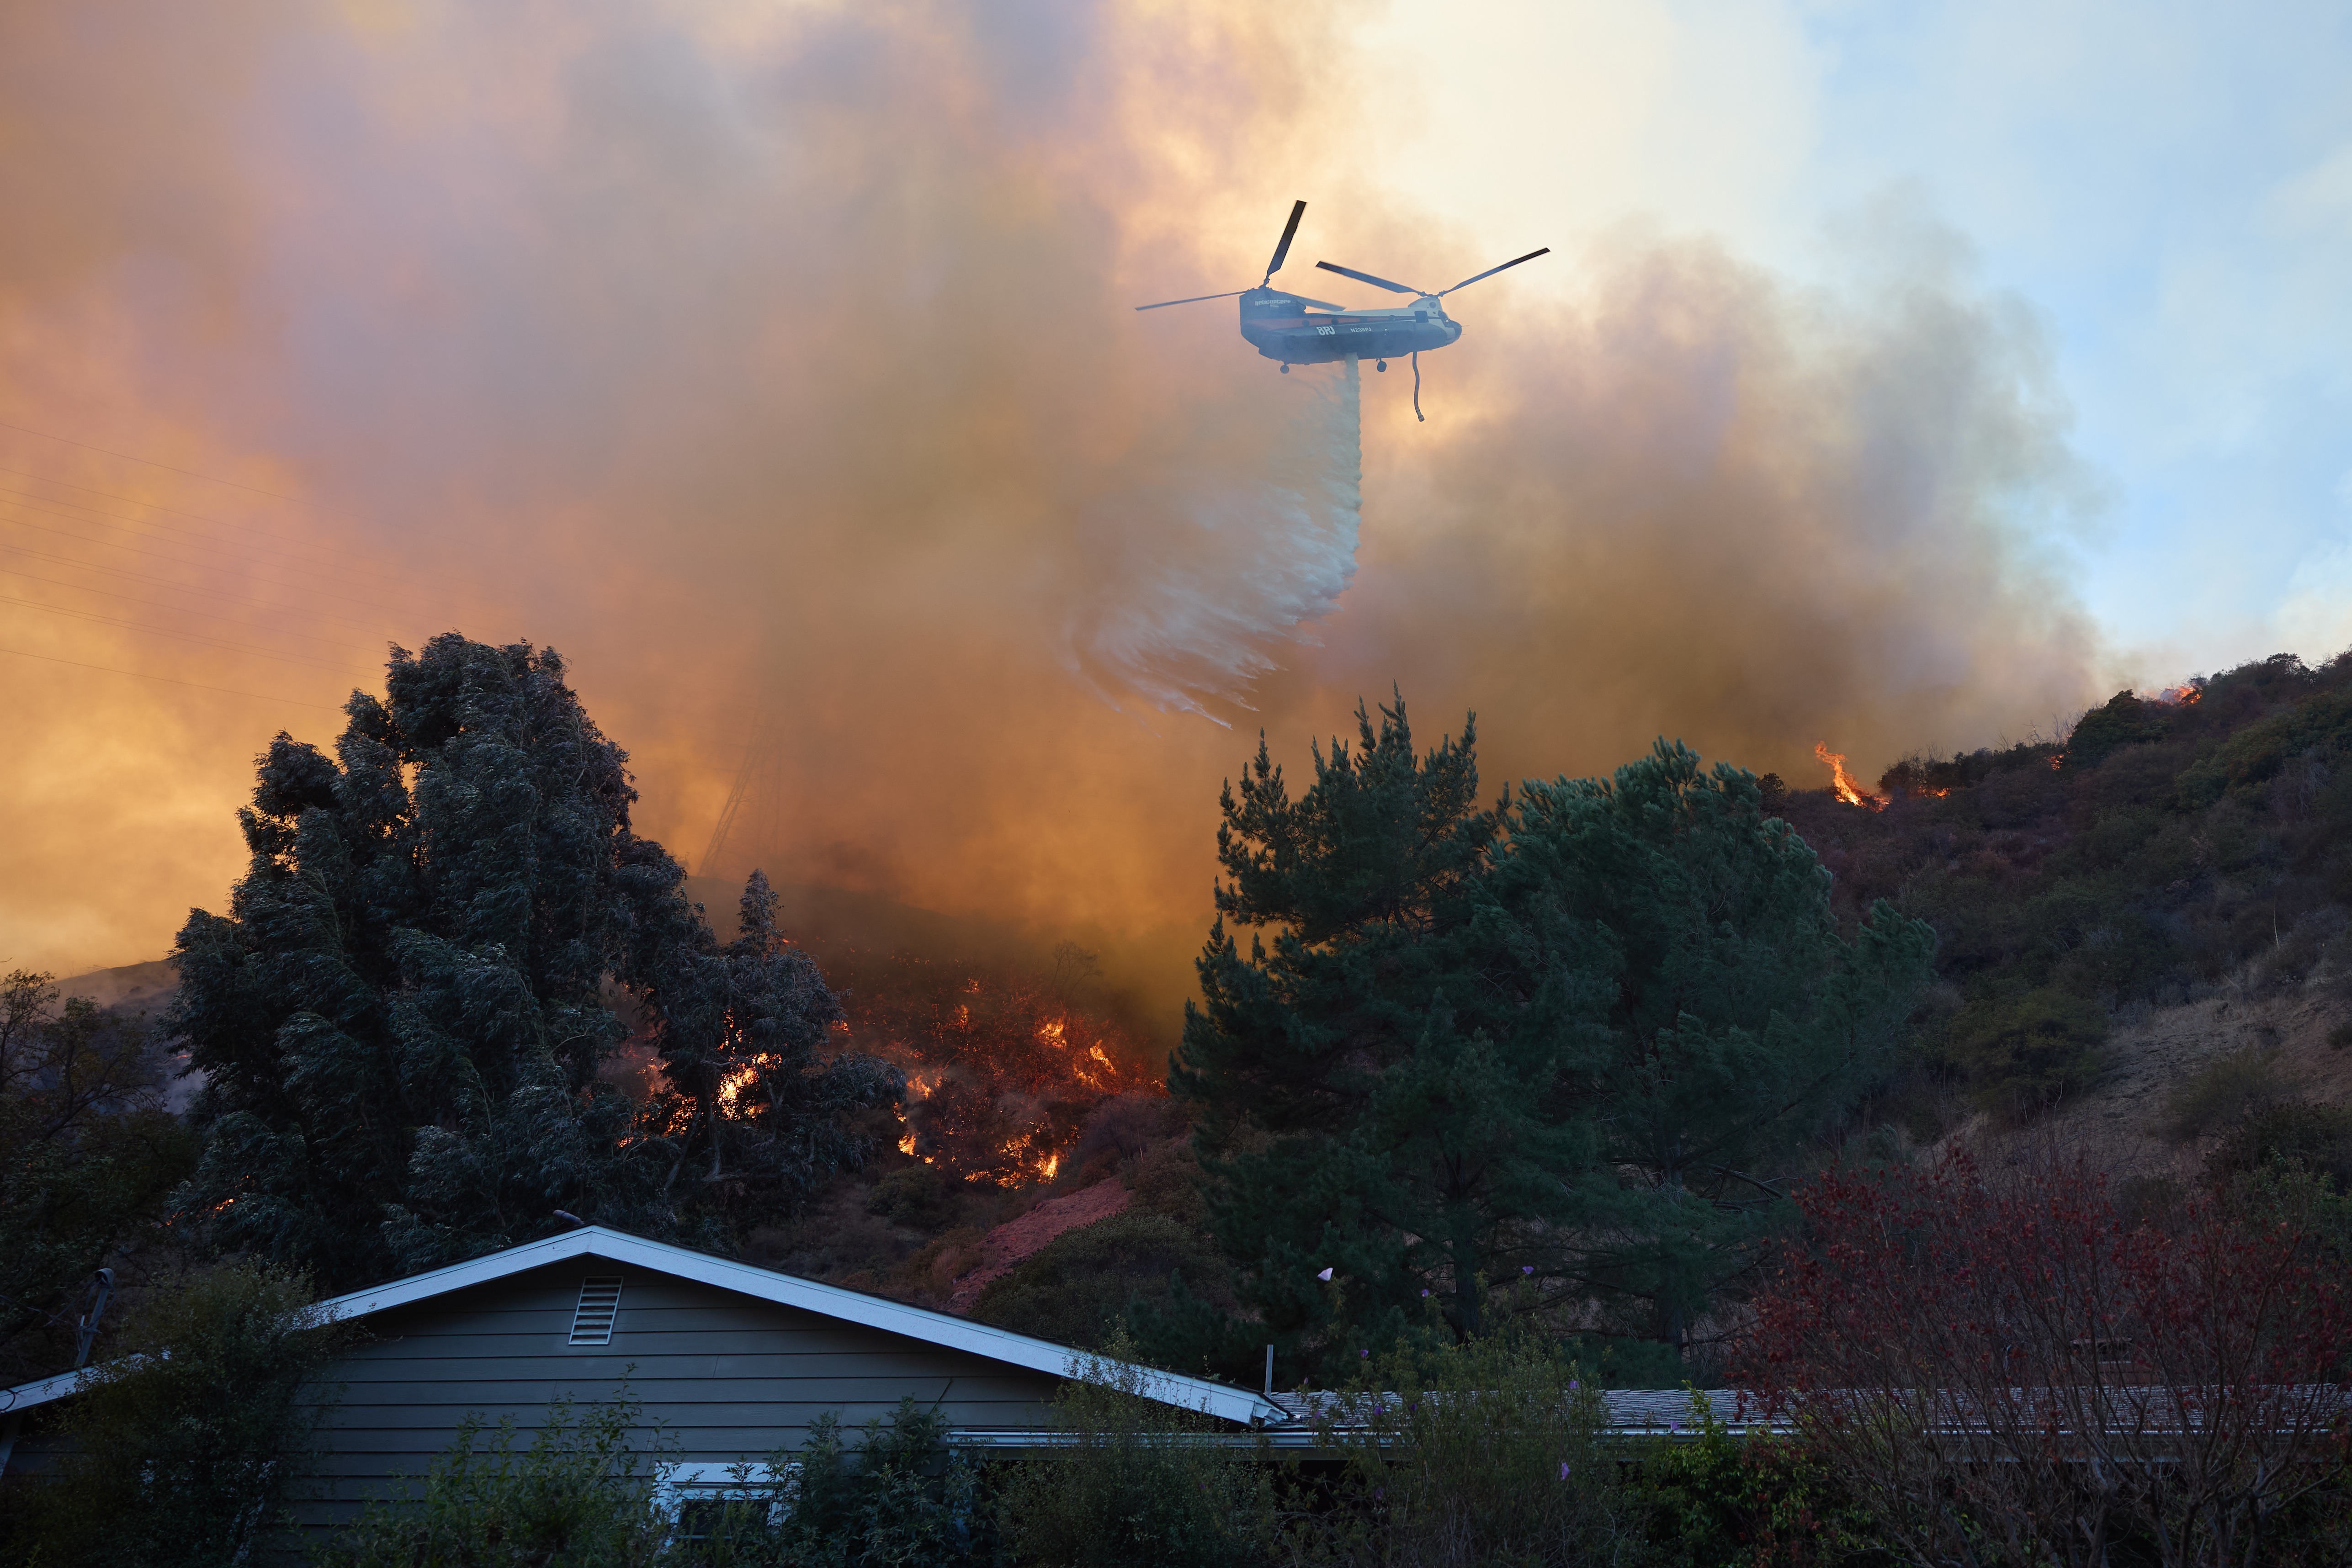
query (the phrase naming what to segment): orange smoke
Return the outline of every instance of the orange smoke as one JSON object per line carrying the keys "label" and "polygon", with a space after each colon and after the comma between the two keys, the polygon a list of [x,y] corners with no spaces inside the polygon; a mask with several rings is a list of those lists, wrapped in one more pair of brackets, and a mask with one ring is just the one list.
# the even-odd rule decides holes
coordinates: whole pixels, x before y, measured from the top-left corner
{"label": "orange smoke", "polygon": [[1832,770],[1833,789],[1838,798],[1847,804],[1875,810],[1885,804],[1875,795],[1863,789],[1848,772],[1846,755],[1829,751],[1825,743],[1817,743],[1814,749],[1816,758]]}
{"label": "orange smoke", "polygon": [[[1277,374],[1236,338],[1227,303],[1136,315],[1130,307],[1255,279],[1294,197],[1312,199],[1286,282],[1319,255],[1427,280],[1501,260],[1359,172],[1369,103],[1352,10],[1335,4],[1120,5],[675,7],[206,7],[116,0],[95,7],[0,6],[0,197],[23,221],[0,235],[0,790],[13,831],[0,834],[0,959],[62,970],[157,956],[192,904],[217,909],[245,858],[234,814],[273,730],[331,742],[352,688],[381,689],[382,645],[448,629],[559,647],[590,712],[633,755],[641,830],[697,862],[762,735],[761,798],[717,864],[1083,943],[1168,1026],[1210,915],[1218,790],[1265,729],[1294,774],[1358,699],[1402,685],[1425,745],[1478,709],[1486,782],[1608,771],[1666,731],[1715,758],[1796,776],[1808,728],[1874,754],[1978,742],[2093,694],[2094,633],[2019,519],[2066,512],[2075,468],[2031,313],[1968,273],[1948,236],[1872,214],[1868,262],[1817,290],[1704,242],[1644,232],[1512,237],[1560,254],[1464,294],[1465,341],[1423,363],[1425,425],[1397,375],[1363,377],[1360,538],[1285,521],[1350,507],[1297,451],[1300,413],[1328,372]],[[939,1022],[969,1035],[989,1009],[950,998]]]}

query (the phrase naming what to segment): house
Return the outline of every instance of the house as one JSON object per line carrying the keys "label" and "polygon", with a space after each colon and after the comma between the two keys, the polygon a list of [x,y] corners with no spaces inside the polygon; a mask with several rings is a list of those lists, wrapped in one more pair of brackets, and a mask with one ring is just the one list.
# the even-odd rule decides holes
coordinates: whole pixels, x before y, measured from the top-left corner
{"label": "house", "polygon": [[[494,1423],[509,1414],[527,1436],[560,1400],[583,1405],[611,1400],[624,1384],[679,1463],[670,1483],[682,1490],[723,1485],[732,1469],[802,1445],[814,1418],[830,1411],[848,1428],[894,1410],[906,1396],[945,1414],[956,1445],[1014,1450],[1053,1442],[1046,1402],[1081,1354],[1061,1344],[589,1225],[453,1266],[337,1297],[314,1308],[321,1321],[358,1322],[366,1336],[320,1379],[326,1406],[317,1428],[315,1481],[295,1506],[306,1526],[332,1528],[399,1477],[420,1477],[470,1413]],[[1142,1371],[1143,1392],[1228,1425],[1237,1437],[1291,1417],[1265,1396],[1203,1379]],[[76,1371],[0,1392],[0,1471],[35,1470],[47,1460],[47,1444],[16,1437],[24,1413],[71,1395],[86,1375]]]}

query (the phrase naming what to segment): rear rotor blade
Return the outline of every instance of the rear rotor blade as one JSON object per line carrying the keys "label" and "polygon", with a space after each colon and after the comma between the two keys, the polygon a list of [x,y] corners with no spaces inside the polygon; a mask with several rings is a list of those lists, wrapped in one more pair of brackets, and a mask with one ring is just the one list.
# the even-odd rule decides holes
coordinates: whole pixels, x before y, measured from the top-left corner
{"label": "rear rotor blade", "polygon": [[1153,303],[1134,308],[1138,311],[1164,308],[1171,306],[1233,297],[1253,290],[1234,290],[1222,293]]}
{"label": "rear rotor blade", "polygon": [[1489,269],[1454,286],[1441,294],[1449,294],[1507,269],[1550,252],[1549,247],[1544,247]]}
{"label": "rear rotor blade", "polygon": [[1265,276],[1267,280],[1282,268],[1296,233],[1299,225],[1307,203],[1302,199],[1297,200]]}
{"label": "rear rotor blade", "polygon": [[1317,267],[1390,291],[1412,295],[1422,295],[1423,291],[1371,275],[1319,260]]}

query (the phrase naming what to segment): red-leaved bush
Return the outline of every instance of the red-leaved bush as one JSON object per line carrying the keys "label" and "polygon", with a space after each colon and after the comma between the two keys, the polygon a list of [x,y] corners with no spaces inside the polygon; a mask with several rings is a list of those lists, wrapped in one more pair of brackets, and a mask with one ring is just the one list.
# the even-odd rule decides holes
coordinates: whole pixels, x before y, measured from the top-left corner
{"label": "red-leaved bush", "polygon": [[2104,1564],[2126,1537],[2179,1568],[2257,1563],[2280,1512],[2342,1471],[2346,1311],[2338,1284],[2313,1269],[2295,1219],[2233,1212],[2211,1198],[2194,1199],[2162,1225],[2126,1225],[2099,1176],[2083,1164],[2048,1163],[1989,1179],[1958,1153],[1925,1170],[1832,1169],[1799,1196],[1807,1226],[1760,1299],[1746,1375],[1761,1396],[1834,1471],[1896,1550],[1916,1563]]}

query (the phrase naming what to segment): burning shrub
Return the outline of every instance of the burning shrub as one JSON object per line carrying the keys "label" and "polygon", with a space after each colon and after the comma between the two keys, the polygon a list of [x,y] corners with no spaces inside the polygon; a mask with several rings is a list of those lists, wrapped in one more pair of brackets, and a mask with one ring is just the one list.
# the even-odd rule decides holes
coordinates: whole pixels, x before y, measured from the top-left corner
{"label": "burning shrub", "polygon": [[1085,1002],[1067,965],[1051,977],[1007,967],[936,962],[896,955],[885,964],[866,966],[847,997],[850,1038],[907,1069],[908,1087],[899,1149],[965,1182],[1008,1187],[1055,1177],[1095,1108],[1116,1096],[1156,1096],[1160,1086],[1139,1063],[1145,1052],[1125,1029]]}

